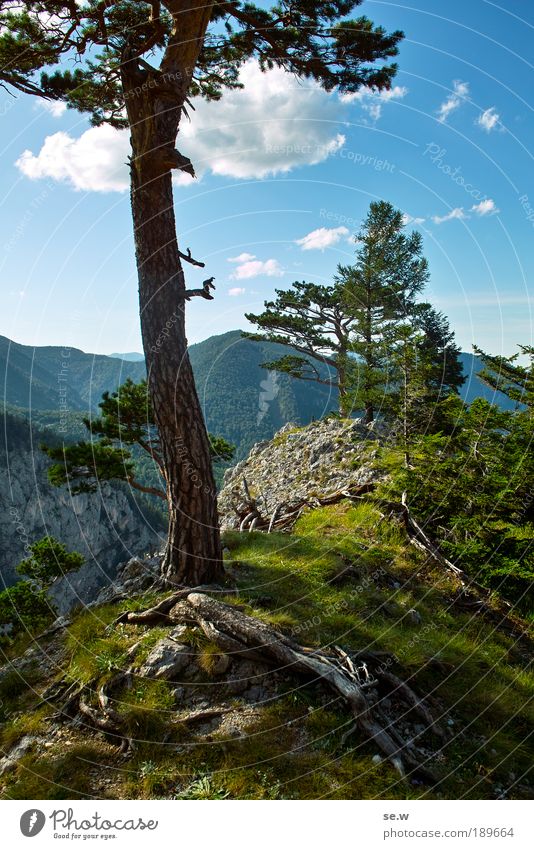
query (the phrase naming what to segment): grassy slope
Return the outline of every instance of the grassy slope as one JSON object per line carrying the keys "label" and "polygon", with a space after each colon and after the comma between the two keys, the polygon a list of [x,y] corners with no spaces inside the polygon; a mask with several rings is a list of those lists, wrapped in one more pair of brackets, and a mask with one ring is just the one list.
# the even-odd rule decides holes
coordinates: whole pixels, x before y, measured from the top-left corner
{"label": "grassy slope", "polygon": [[[228,567],[240,590],[240,603],[309,646],[333,642],[356,649],[365,646],[394,652],[398,660],[393,669],[429,700],[433,713],[452,729],[451,739],[434,765],[443,778],[437,787],[405,786],[389,763],[372,763],[377,747],[355,734],[343,746],[340,739],[351,723],[349,715],[331,697],[319,699],[317,690],[298,682],[249,718],[244,738],[232,739],[216,731],[209,736],[192,736],[168,724],[175,713],[170,685],[160,682],[142,681],[123,694],[121,708],[138,743],[132,759],[117,759],[116,748],[96,735],[64,728],[42,754],[26,756],[15,772],[5,775],[3,798],[192,798],[494,798],[505,788],[509,798],[531,798],[533,752],[529,741],[533,720],[534,677],[521,648],[489,622],[452,609],[450,602],[455,580],[426,565],[420,554],[408,546],[399,526],[384,518],[370,501],[355,507],[345,503],[304,514],[292,535],[228,534]],[[124,652],[142,636],[145,653],[167,630],[123,626],[107,634],[106,625],[116,617],[121,605],[86,612],[78,617],[68,635],[66,661],[71,679],[88,681],[96,673],[103,678],[124,662]],[[3,683],[1,695],[6,721],[1,729],[4,750],[25,733],[47,731],[46,708],[34,709],[45,682],[35,668],[26,686],[18,677]],[[340,583],[331,581],[346,564],[354,565],[358,576]],[[123,603],[122,607],[144,607],[147,598]],[[421,623],[414,623],[410,610],[419,611]],[[212,683],[206,663],[206,693]]]}

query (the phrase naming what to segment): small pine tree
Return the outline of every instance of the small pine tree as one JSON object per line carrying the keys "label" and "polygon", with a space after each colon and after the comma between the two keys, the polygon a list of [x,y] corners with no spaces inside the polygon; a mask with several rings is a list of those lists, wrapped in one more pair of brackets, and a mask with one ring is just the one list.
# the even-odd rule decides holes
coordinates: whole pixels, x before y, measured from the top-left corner
{"label": "small pine tree", "polygon": [[[167,501],[167,494],[163,484],[165,466],[158,431],[155,424],[146,379],[136,383],[129,378],[114,393],[104,392],[100,404],[101,416],[94,419],[83,419],[91,437],[90,441],[81,441],[72,445],[51,446],[41,445],[42,450],[55,462],[48,470],[49,481],[56,487],[69,483],[73,493],[96,491],[100,481],[121,480],[141,492]],[[135,478],[135,464],[130,448],[138,448],[153,461],[162,482],[162,488],[145,485]],[[214,463],[233,459],[235,448],[222,437],[209,434],[210,454]]]}
{"label": "small pine tree", "polygon": [[16,568],[17,573],[24,576],[38,586],[41,591],[48,588],[55,579],[81,567],[84,562],[84,556],[76,552],[69,552],[64,544],[50,536],[45,537],[29,546],[31,556],[21,561]]}

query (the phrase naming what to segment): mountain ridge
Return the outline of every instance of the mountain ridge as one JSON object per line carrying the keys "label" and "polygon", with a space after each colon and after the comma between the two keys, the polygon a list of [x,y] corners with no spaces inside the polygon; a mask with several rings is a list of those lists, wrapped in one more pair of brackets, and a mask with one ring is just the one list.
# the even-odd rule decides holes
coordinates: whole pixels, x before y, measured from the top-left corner
{"label": "mountain ridge", "polygon": [[[281,427],[290,421],[303,426],[337,408],[336,390],[314,383],[301,381],[263,369],[261,364],[288,352],[281,346],[265,342],[253,342],[243,337],[241,330],[232,330],[191,345],[189,351],[199,396],[209,430],[224,437],[237,446],[236,459],[242,459],[256,442],[271,438]],[[56,346],[30,347],[0,336],[0,373],[4,386],[4,408],[15,407],[17,412],[31,411],[37,421],[45,415],[47,427],[64,424],[68,418],[77,419],[96,411],[103,391],[112,391],[128,378],[137,381],[146,375],[143,360],[127,360],[105,355],[87,353],[75,348]],[[478,396],[497,403],[505,410],[514,406],[509,399],[484,385],[475,374],[483,367],[480,358],[462,351],[461,360],[467,379],[459,394],[469,403]],[[71,422],[67,428],[79,428],[79,424]],[[135,351],[123,356],[133,357]]]}

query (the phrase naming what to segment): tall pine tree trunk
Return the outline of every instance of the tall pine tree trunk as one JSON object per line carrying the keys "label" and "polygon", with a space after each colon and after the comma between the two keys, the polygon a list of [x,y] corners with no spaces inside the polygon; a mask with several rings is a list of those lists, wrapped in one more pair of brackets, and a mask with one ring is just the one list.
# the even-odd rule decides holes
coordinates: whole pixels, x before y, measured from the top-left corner
{"label": "tall pine tree trunk", "polygon": [[169,531],[163,568],[166,575],[189,585],[208,583],[220,577],[222,566],[215,488],[208,440],[188,354],[185,330],[185,282],[177,245],[173,204],[171,171],[167,171],[147,182],[143,180],[142,170],[132,166],[132,202],[138,270],[141,325],[150,393],[164,461],[169,511]]}
{"label": "tall pine tree trunk", "polygon": [[211,13],[210,4],[199,5],[190,0],[191,11],[181,16],[185,9],[177,6],[175,34],[161,66],[165,73],[154,74],[140,67],[136,57],[126,51],[121,70],[131,134],[131,196],[139,286],[141,327],[151,401],[161,444],[169,510],[169,530],[162,572],[177,582],[193,585],[211,582],[221,577],[223,569],[215,487],[208,438],[189,360],[185,330],[185,281],[176,234],[171,169],[178,168],[194,173],[191,163],[175,150],[176,137],[192,73]]}

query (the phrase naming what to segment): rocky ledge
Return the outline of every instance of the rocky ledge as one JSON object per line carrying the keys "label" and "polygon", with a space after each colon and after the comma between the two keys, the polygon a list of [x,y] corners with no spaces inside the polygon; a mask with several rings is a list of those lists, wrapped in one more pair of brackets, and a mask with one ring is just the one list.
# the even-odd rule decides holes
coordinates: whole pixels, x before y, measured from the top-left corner
{"label": "rocky ledge", "polygon": [[250,527],[262,527],[274,517],[277,528],[304,505],[316,506],[339,493],[362,489],[372,484],[379,477],[373,463],[379,442],[385,438],[384,428],[378,422],[366,426],[362,420],[342,419],[333,417],[299,428],[289,422],[269,441],[260,442],[253,447],[248,457],[226,472],[218,502],[222,530]]}

